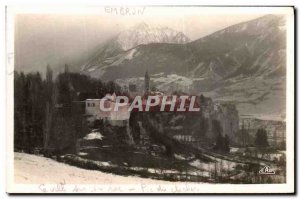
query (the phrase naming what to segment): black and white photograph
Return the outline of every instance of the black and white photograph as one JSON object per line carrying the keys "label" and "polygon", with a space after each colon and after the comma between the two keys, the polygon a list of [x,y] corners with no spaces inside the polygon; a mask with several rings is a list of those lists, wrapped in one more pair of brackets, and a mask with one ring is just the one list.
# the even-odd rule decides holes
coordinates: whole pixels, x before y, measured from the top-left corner
{"label": "black and white photograph", "polygon": [[156,6],[28,7],[7,6],[7,103],[10,108],[8,114],[7,148],[9,159],[8,166],[7,193],[139,193],[150,194],[207,193],[293,193],[295,176],[294,125],[294,8],[286,6],[272,7],[248,7]]}

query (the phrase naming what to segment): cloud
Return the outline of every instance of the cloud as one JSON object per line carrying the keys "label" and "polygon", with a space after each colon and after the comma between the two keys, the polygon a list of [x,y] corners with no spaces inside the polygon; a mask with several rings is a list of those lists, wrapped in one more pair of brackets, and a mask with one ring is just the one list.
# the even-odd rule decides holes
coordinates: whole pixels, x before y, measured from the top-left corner
{"label": "cloud", "polygon": [[118,15],[96,14],[18,14],[15,23],[15,69],[27,72],[39,70],[41,72],[45,72],[46,65],[49,64],[57,71],[67,63],[71,65],[78,66],[95,53],[102,43],[119,33],[122,30],[131,27],[140,22],[145,22],[153,26],[166,26],[182,32],[193,40],[204,36],[231,25],[258,17],[262,14],[223,14],[213,15],[210,13],[201,13],[193,11],[195,8],[183,8],[153,7],[149,7],[145,12],[143,16],[134,16],[126,17]]}

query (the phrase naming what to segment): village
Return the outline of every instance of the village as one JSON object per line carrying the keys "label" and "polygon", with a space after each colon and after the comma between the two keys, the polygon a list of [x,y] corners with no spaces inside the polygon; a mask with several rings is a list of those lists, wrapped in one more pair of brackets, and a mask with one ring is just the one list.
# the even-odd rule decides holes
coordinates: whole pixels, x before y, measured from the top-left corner
{"label": "village", "polygon": [[[181,91],[173,92],[164,91],[152,88],[150,75],[146,71],[143,85],[129,85],[122,89],[116,83],[103,83],[92,80],[83,75],[69,72],[66,65],[64,70],[53,83],[51,69],[47,68],[47,75],[45,84],[45,90],[51,97],[45,98],[46,114],[44,130],[42,135],[35,130],[37,126],[23,126],[27,122],[18,124],[16,132],[15,150],[42,155],[70,165],[122,175],[136,175],[140,177],[171,181],[179,181],[245,183],[281,183],[285,181],[285,123],[277,121],[265,121],[251,118],[247,119],[239,117],[238,110],[233,102],[214,102],[211,98],[201,95],[193,96]],[[259,170],[266,167],[275,170],[276,175],[259,176]],[[37,112],[32,111],[32,121],[38,121]],[[137,96],[140,100],[130,111],[130,108]],[[148,97],[152,99],[158,98],[157,102],[147,101]],[[96,94],[92,89],[86,90],[88,85],[97,90]],[[17,108],[22,112],[24,105],[20,104]],[[41,142],[31,142],[31,140],[41,140]],[[37,89],[33,94],[41,90]],[[128,100],[123,101],[125,96]],[[29,87],[34,89],[38,87]]]}
{"label": "village", "polygon": [[[223,136],[228,135],[231,141],[235,145],[239,145],[244,147],[253,145],[253,141],[257,129],[262,128],[266,128],[268,141],[271,146],[277,147],[285,142],[285,124],[279,121],[273,121],[269,122],[253,118],[239,118],[239,114],[234,103],[224,102],[220,102],[214,103],[211,98],[207,98],[202,95],[193,100],[193,104],[192,105],[189,96],[181,96],[189,99],[186,104],[182,99],[181,104],[176,99],[177,95],[166,95],[161,91],[150,91],[150,78],[147,72],[145,75],[144,89],[137,92],[137,85],[130,84],[127,91],[129,95],[127,99],[132,99],[140,95],[140,101],[135,108],[129,110],[130,102],[125,103],[120,101],[114,92],[112,95],[108,93],[103,99],[88,99],[84,100],[85,106],[84,114],[88,117],[90,122],[94,122],[96,120],[102,120],[114,125],[124,126],[124,125],[129,124],[130,112],[141,111],[154,111],[163,112],[176,111],[176,108],[183,107],[185,108],[196,107],[196,111],[200,111],[202,116],[208,121],[207,137],[212,138],[214,137],[213,120],[219,121]],[[184,141],[195,141],[195,136],[181,134],[183,135],[177,134],[173,138]],[[161,100],[158,102],[151,102],[149,105],[149,100],[144,98],[149,96],[152,97],[150,101],[156,97]],[[104,105],[104,109],[101,109],[101,101]],[[162,101],[166,103],[166,105],[162,105]],[[175,129],[181,129],[178,125]],[[181,110],[186,112],[187,109]],[[175,102],[173,106],[171,102]]]}
{"label": "village", "polygon": [[[202,166],[199,159],[195,158],[195,152],[188,154],[180,152],[174,154],[174,158],[178,160],[188,161],[191,166],[195,166],[200,169],[202,173],[214,173],[207,176],[216,175],[215,170],[221,172],[224,162],[228,164],[228,168],[223,170],[230,173],[231,180],[235,178],[231,172],[235,169],[237,165],[241,166],[251,162],[255,162],[260,165],[272,165],[277,164],[284,165],[285,159],[285,150],[283,144],[285,141],[284,124],[277,122],[269,123],[256,121],[258,124],[254,125],[255,121],[250,119],[242,119],[240,122],[238,111],[233,103],[214,103],[211,98],[207,98],[202,95],[197,98],[196,107],[199,107],[199,113],[193,114],[185,112],[175,112],[175,113],[155,111],[160,109],[152,109],[151,116],[145,116],[145,113],[138,113],[134,111],[128,111],[129,104],[121,107],[117,112],[115,108],[117,95],[114,93],[101,99],[85,99],[85,114],[90,125],[94,127],[95,122],[114,127],[124,129],[125,138],[130,145],[134,145],[140,155],[132,155],[139,160],[141,154],[145,154],[156,157],[163,155],[167,150],[168,145],[163,142],[158,142],[154,141],[145,124],[144,118],[149,121],[153,120],[151,125],[159,127],[151,129],[168,138],[180,143],[184,146],[189,145],[195,149],[210,155],[208,157],[220,158],[217,164],[213,163]],[[266,128],[267,134],[268,150],[259,150],[255,144],[256,130]],[[88,140],[98,139],[104,142],[106,136],[101,133],[105,129],[101,128],[96,129],[79,141],[86,144]],[[150,77],[146,72],[144,86],[143,95],[164,96],[163,91],[150,91]],[[136,89],[136,85],[128,85],[129,96],[132,98],[140,94]],[[83,145],[82,150],[79,154],[83,157],[88,156],[89,151]],[[103,111],[100,107],[100,102],[105,100],[105,108],[112,111]],[[222,148],[216,149],[216,144],[226,143],[227,138],[228,145]],[[166,176],[169,168],[173,174],[174,172],[169,166],[161,172]],[[189,121],[199,121],[199,126],[196,125],[190,126]],[[126,165],[126,158],[123,158],[121,163]],[[142,103],[145,111],[146,103],[144,99]],[[135,118],[139,121],[131,122],[133,121],[130,117]],[[216,141],[220,135],[221,141],[216,143]],[[283,172],[284,169],[279,171],[283,177]],[[139,132],[135,133],[136,126]],[[105,146],[107,152],[109,146]],[[160,173],[154,169],[154,173]],[[201,175],[197,172],[196,176]],[[132,162],[129,164],[137,164]],[[139,169],[143,170],[143,166]],[[201,167],[209,167],[205,169]],[[282,177],[279,181],[283,181]],[[159,163],[160,166],[164,164]],[[193,167],[192,171],[195,172]]]}

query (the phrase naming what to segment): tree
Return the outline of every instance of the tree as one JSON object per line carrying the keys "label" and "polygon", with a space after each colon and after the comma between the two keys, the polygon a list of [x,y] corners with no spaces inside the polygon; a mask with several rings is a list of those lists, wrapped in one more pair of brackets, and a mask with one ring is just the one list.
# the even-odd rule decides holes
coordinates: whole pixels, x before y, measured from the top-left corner
{"label": "tree", "polygon": [[202,105],[206,103],[206,102],[205,98],[203,94],[201,94],[200,97],[200,104]]}
{"label": "tree", "polygon": [[258,129],[256,135],[255,141],[255,145],[259,148],[264,148],[269,146],[269,144],[267,138],[267,133],[265,129]]}
{"label": "tree", "polygon": [[228,153],[230,151],[229,142],[229,138],[227,134],[226,133],[225,137],[220,133],[216,138],[216,142],[214,148],[214,150],[219,151],[217,152]]}
{"label": "tree", "polygon": [[217,135],[222,134],[223,128],[222,130],[222,126],[221,126],[219,121],[214,119],[213,121],[212,119],[212,130],[215,136],[216,135],[219,136]]}
{"label": "tree", "polygon": [[49,64],[47,65],[46,78],[46,83],[52,83],[53,76],[53,72]]}
{"label": "tree", "polygon": [[14,107],[15,115],[14,113],[15,131],[15,148],[24,150],[28,152],[32,152],[35,147],[41,147],[43,142],[43,137],[42,133],[43,129],[44,112],[44,106],[45,106],[43,94],[43,82],[40,73],[30,73],[26,75],[21,72],[20,74],[16,72],[14,78],[14,101],[15,105]]}
{"label": "tree", "polygon": [[113,94],[113,93],[117,94],[117,95],[121,93],[121,87],[119,85],[112,81],[110,81],[106,83],[106,93],[108,93]]}
{"label": "tree", "polygon": [[224,151],[228,153],[230,150],[229,144],[230,144],[229,136],[226,134],[224,140],[224,144],[223,148],[224,146]]}
{"label": "tree", "polygon": [[55,97],[53,90],[54,87],[53,82],[53,72],[50,66],[51,65],[47,65],[46,77],[45,88],[44,90],[45,94],[45,98],[46,104],[45,109],[45,120],[43,140],[44,144],[43,143],[44,149],[47,149],[49,145],[51,129],[52,118],[53,114],[53,109]]}
{"label": "tree", "polygon": [[216,139],[214,150],[221,152],[227,152],[227,150],[225,146],[225,139],[222,135],[222,131],[223,131],[219,121],[217,120],[213,120],[212,123],[212,130],[215,135],[218,135],[214,138]]}
{"label": "tree", "polygon": [[51,135],[51,145],[61,153],[63,151],[71,147],[75,147],[76,137],[74,131],[74,125],[71,107],[72,107],[73,95],[72,96],[73,90],[73,86],[71,82],[71,75],[68,71],[67,65],[66,64],[65,73],[58,74],[55,84],[54,92],[58,94],[55,97],[54,102],[56,107],[52,117],[53,117],[51,127],[52,131]]}
{"label": "tree", "polygon": [[222,151],[223,145],[222,147],[223,143],[223,137],[221,133],[220,132],[216,138],[215,147],[214,145],[214,150],[218,151]]}
{"label": "tree", "polygon": [[105,91],[105,87],[104,82],[103,84],[101,80],[98,80],[97,83],[96,88],[97,96],[100,98],[102,98],[106,95]]}
{"label": "tree", "polygon": [[280,141],[279,148],[281,150],[286,150],[286,143],[287,142],[283,141],[281,143]]}
{"label": "tree", "polygon": [[[199,130],[200,129],[199,133],[199,137],[204,137],[206,134],[208,130],[209,126],[208,119],[203,116],[200,116],[200,126]],[[191,121],[193,121],[192,119]]]}
{"label": "tree", "polygon": [[132,112],[130,117],[129,120],[129,126],[131,127],[133,139],[136,144],[139,144],[141,139],[141,132],[140,134],[141,129],[140,129],[138,117],[139,117],[138,113],[134,112]]}
{"label": "tree", "polygon": [[108,91],[112,92],[120,93],[120,86],[113,82],[106,84],[97,79],[91,78],[85,75],[70,72],[67,65],[65,67],[65,72],[60,74],[54,79],[51,67],[47,65],[46,78],[42,79],[41,74],[37,72],[25,74],[22,72],[14,72],[14,149],[21,150],[31,153],[37,148],[41,148],[48,149],[51,154],[51,150],[56,149],[62,152],[68,151],[73,151],[77,138],[83,136],[87,130],[85,122],[85,118],[82,112],[82,103],[78,103],[78,98],[77,94],[81,92],[86,92],[88,97],[103,97]]}

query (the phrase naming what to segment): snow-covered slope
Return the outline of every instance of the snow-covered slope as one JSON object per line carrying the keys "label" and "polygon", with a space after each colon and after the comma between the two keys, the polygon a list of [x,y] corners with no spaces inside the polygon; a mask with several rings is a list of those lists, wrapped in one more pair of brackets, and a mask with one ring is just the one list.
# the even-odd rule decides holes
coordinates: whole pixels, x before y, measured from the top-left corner
{"label": "snow-covered slope", "polygon": [[109,184],[113,185],[124,184],[147,183],[169,183],[150,179],[145,179],[137,177],[126,177],[105,173],[99,171],[82,169],[77,167],[57,162],[51,159],[33,155],[22,153],[14,153],[14,177],[15,183],[20,184],[51,184],[66,183],[66,185],[71,184]]}

